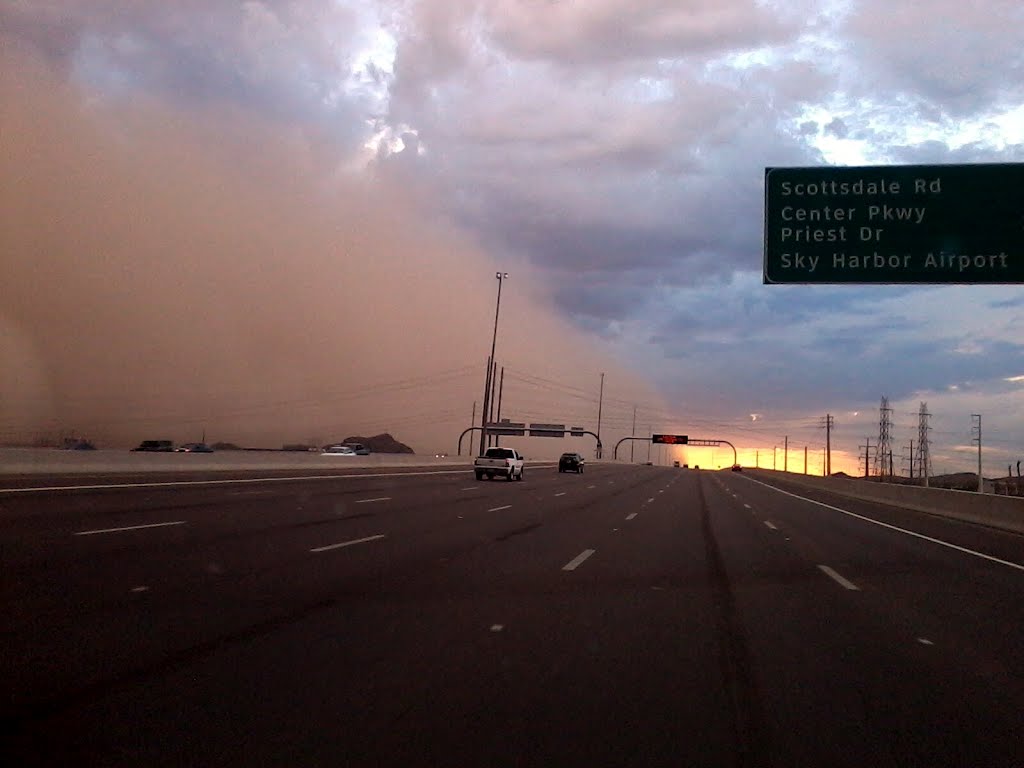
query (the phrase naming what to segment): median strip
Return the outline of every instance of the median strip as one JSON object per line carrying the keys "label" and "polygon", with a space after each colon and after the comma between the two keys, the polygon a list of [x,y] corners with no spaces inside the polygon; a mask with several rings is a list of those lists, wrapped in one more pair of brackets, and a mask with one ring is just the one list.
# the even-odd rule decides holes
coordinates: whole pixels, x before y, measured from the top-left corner
{"label": "median strip", "polygon": [[188,521],[174,521],[169,522],[139,525],[105,529],[99,529],[76,532],[73,535],[80,536],[119,532],[154,528],[183,525]]}
{"label": "median strip", "polygon": [[310,553],[317,553],[356,545],[385,538],[385,534],[380,534],[339,543],[311,549]]}
{"label": "median strip", "polygon": [[579,555],[564,566],[563,566],[562,570],[567,571],[572,571],[577,568],[597,551],[592,549],[585,550]]}

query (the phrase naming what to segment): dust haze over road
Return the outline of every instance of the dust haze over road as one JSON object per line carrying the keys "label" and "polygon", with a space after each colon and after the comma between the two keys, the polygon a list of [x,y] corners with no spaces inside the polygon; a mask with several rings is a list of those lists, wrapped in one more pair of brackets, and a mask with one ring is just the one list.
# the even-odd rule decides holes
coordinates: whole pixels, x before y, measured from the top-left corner
{"label": "dust haze over road", "polygon": [[0,262],[6,287],[0,309],[0,438],[18,441],[71,430],[107,444],[128,445],[155,433],[177,440],[197,439],[202,428],[213,438],[269,444],[387,430],[414,446],[448,445],[468,421],[472,400],[479,399],[493,316],[495,267],[516,273],[503,292],[498,363],[596,389],[597,371],[610,371],[618,394],[651,395],[634,377],[616,371],[593,342],[584,343],[545,303],[545,289],[527,266],[496,262],[469,239],[430,215],[430,201],[388,182],[382,175],[346,166],[332,137],[306,124],[270,120],[235,107],[184,108],[134,93],[129,101],[88,90],[21,39],[6,39],[0,63],[0,172],[9,182],[0,192]]}

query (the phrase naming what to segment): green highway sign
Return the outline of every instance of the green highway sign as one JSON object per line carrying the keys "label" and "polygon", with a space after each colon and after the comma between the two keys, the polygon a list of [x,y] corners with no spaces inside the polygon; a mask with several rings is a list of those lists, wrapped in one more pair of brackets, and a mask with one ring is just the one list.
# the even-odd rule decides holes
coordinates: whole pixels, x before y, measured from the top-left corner
{"label": "green highway sign", "polygon": [[921,166],[767,168],[765,174],[764,284],[1024,284],[1024,163]]}

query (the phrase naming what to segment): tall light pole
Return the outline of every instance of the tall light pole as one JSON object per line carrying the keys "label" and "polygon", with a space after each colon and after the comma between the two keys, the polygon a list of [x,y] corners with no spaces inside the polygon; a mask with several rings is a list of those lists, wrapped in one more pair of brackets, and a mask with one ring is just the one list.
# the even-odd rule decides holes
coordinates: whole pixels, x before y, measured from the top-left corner
{"label": "tall light pole", "polygon": [[601,420],[603,400],[603,388],[605,375],[602,371],[600,375],[599,414],[598,412],[597,435],[598,447],[596,453],[596,458],[598,459],[602,458],[600,445],[601,445],[600,435],[601,433]]}
{"label": "tall light pole", "polygon": [[479,452],[480,456],[484,454],[487,437],[487,424],[490,402],[490,391],[492,387],[492,367],[495,363],[494,359],[496,348],[496,340],[500,307],[500,301],[502,282],[509,277],[508,273],[496,272],[496,277],[498,284],[495,318],[491,354],[488,364],[487,378],[485,384],[483,413]]}

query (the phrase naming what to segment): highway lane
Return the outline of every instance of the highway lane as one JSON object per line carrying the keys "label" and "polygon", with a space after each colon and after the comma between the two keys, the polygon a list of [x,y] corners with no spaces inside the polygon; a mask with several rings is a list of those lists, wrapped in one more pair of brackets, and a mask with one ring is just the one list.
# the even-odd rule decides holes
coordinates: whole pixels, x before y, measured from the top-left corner
{"label": "highway lane", "polygon": [[[40,494],[0,500],[6,602],[14,607],[3,635],[4,717],[18,764],[157,765],[342,763],[346,764],[657,765],[1008,765],[1023,752],[1016,726],[1024,695],[1020,665],[1009,645],[1024,626],[1019,610],[1024,573],[769,490],[745,475],[595,464],[582,477],[533,468],[523,483],[477,482],[469,474],[347,479],[258,487],[153,489],[83,494]],[[971,526],[970,541],[1007,554],[1013,540]],[[13,541],[17,567],[6,568]],[[987,645],[997,624],[1001,640]]]}

